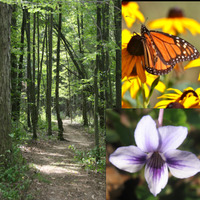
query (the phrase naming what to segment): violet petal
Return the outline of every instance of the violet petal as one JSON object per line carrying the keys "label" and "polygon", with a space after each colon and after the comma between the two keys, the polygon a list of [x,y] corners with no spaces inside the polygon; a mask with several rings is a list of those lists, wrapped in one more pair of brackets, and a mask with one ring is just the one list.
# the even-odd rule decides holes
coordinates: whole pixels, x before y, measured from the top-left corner
{"label": "violet petal", "polygon": [[158,132],[160,133],[161,145],[159,149],[160,152],[165,152],[169,150],[175,149],[177,148],[182,144],[186,137],[188,132],[187,128],[182,126],[163,126],[158,128]]}
{"label": "violet petal", "polygon": [[139,121],[135,130],[135,140],[137,145],[142,151],[147,152],[151,152],[156,151],[159,145],[159,135],[157,130],[155,121],[151,118],[152,117],[148,115],[143,117],[142,117],[140,121]]}
{"label": "violet petal", "polygon": [[172,175],[178,178],[187,178],[194,175],[200,171],[200,160],[192,153],[186,151],[176,150],[171,150],[169,151],[168,151],[164,154],[166,158],[166,162],[169,168]]}
{"label": "violet petal", "polygon": [[159,193],[161,192],[161,191],[166,185],[168,181],[168,172],[167,165],[168,164],[164,163],[161,168],[153,168],[149,165],[147,164],[145,168],[145,178],[148,184],[149,189],[151,193],[155,196]]}
{"label": "violet petal", "polygon": [[147,155],[143,152],[137,147],[132,145],[133,146],[121,147],[117,148],[110,156],[109,161],[118,168],[120,169],[131,173],[139,171],[143,166],[145,164]]}

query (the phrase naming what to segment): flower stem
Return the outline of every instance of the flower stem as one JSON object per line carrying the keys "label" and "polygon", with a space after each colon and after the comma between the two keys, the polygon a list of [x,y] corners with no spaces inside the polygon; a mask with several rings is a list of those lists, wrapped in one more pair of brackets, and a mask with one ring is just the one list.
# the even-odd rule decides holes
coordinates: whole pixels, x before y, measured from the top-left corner
{"label": "flower stem", "polygon": [[141,87],[143,99],[143,108],[147,108],[147,106],[145,94],[144,84],[142,83],[141,82]]}
{"label": "flower stem", "polygon": [[162,125],[164,112],[164,109],[160,109],[159,112],[158,123],[158,127],[161,127]]}

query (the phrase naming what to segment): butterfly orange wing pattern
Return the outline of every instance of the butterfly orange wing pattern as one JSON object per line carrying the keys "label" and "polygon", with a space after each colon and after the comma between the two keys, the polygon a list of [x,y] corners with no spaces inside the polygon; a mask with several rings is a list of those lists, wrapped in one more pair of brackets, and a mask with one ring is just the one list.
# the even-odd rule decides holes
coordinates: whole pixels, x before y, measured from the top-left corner
{"label": "butterfly orange wing pattern", "polygon": [[199,57],[199,53],[195,47],[188,42],[183,39],[179,37],[175,36],[165,33],[157,31],[150,31],[143,25],[142,24],[141,30],[143,46],[144,46],[145,66],[145,68],[149,73],[157,75],[161,75],[169,73],[177,63],[184,61],[191,60],[193,60]]}

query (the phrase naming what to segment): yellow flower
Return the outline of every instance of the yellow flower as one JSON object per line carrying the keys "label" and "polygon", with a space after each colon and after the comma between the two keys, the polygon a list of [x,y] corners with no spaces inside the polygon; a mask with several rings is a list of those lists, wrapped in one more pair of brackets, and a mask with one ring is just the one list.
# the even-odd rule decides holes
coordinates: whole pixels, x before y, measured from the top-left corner
{"label": "yellow flower", "polygon": [[[199,57],[198,59],[191,61],[183,68],[186,70],[190,68],[196,67],[200,67],[200,58]],[[198,81],[200,81],[200,72],[199,74]]]}
{"label": "yellow flower", "polygon": [[[141,36],[139,35],[133,35],[131,38],[131,33],[126,31],[127,32],[122,32],[122,71],[122,79],[127,76],[127,77],[132,76],[138,76],[142,82],[143,83],[147,82],[146,81],[145,70],[144,54],[144,50]],[[123,39],[123,38],[127,38],[125,39]]]}
{"label": "yellow flower", "polygon": [[171,8],[169,12],[167,18],[163,18],[155,20],[149,23],[149,25],[151,29],[155,29],[162,28],[162,31],[173,35],[181,34],[186,32],[185,28],[186,29],[188,29],[194,36],[196,33],[200,33],[200,25],[196,20],[189,18],[184,17],[183,12],[181,9],[177,8]]}
{"label": "yellow flower", "polygon": [[[125,93],[129,90],[130,92],[130,96],[134,99],[135,99],[138,92],[142,86],[142,83],[140,79],[136,76],[130,76],[129,78],[125,77],[122,81],[122,98],[123,98]],[[143,85],[145,96],[146,99],[149,95],[149,89],[153,82],[158,76],[150,74],[147,72],[145,72],[146,76],[146,83],[143,84]],[[165,91],[166,87],[160,80],[155,89],[163,93]]]}
{"label": "yellow flower", "polygon": [[122,39],[121,43],[122,45],[122,49],[127,47],[127,45],[131,39],[133,35],[132,33],[131,35],[131,32],[129,30],[125,29],[122,31],[122,37],[121,35]]}
{"label": "yellow flower", "polygon": [[162,100],[155,105],[155,108],[200,108],[200,88],[199,88],[195,90],[191,87],[189,87],[183,90],[185,91],[181,92],[181,91],[177,89],[169,88],[168,90],[174,91],[174,93],[170,93],[162,95],[163,96],[158,97],[158,99],[162,99],[163,98],[165,100]]}
{"label": "yellow flower", "polygon": [[189,62],[184,68],[185,70],[193,67],[200,67],[200,58],[199,58],[197,59],[196,59],[192,61]]}
{"label": "yellow flower", "polygon": [[137,3],[136,2],[122,1],[122,16],[124,17],[127,27],[130,28],[136,20],[136,18],[140,20],[142,22],[144,22],[144,18],[143,14],[139,11],[139,7]]}

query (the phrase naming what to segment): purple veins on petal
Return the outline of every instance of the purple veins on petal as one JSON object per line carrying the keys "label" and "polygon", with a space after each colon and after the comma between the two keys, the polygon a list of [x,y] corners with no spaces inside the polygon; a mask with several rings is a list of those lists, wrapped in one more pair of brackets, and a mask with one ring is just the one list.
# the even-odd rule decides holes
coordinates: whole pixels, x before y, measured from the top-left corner
{"label": "purple veins on petal", "polygon": [[132,145],[133,146],[124,147],[120,147],[113,152],[110,156],[109,161],[118,168],[126,171],[131,173],[139,171],[142,168],[146,161],[147,154],[146,154],[143,152],[137,147]]}
{"label": "purple veins on petal", "polygon": [[158,169],[162,167],[164,163],[164,161],[158,152],[154,152],[148,161],[148,165],[152,168],[154,168]]}
{"label": "purple veins on petal", "polygon": [[178,178],[187,178],[194,175],[199,172],[200,172],[200,161],[195,154],[194,154],[190,152],[178,150],[172,150],[165,153],[166,161],[172,175]]}
{"label": "purple veins on petal", "polygon": [[134,156],[136,157],[130,157],[124,158],[124,160],[129,161],[130,161],[130,164],[140,164],[145,162],[146,160],[146,155],[145,155],[138,157]]}
{"label": "purple veins on petal", "polygon": [[[150,166],[148,162],[145,168],[145,178],[148,184],[149,189],[151,193],[155,196],[159,193],[160,193],[161,189],[163,189],[166,185],[168,181],[168,173],[167,164],[165,163],[160,167],[162,168],[155,168]],[[155,167],[157,166],[156,164]]]}

